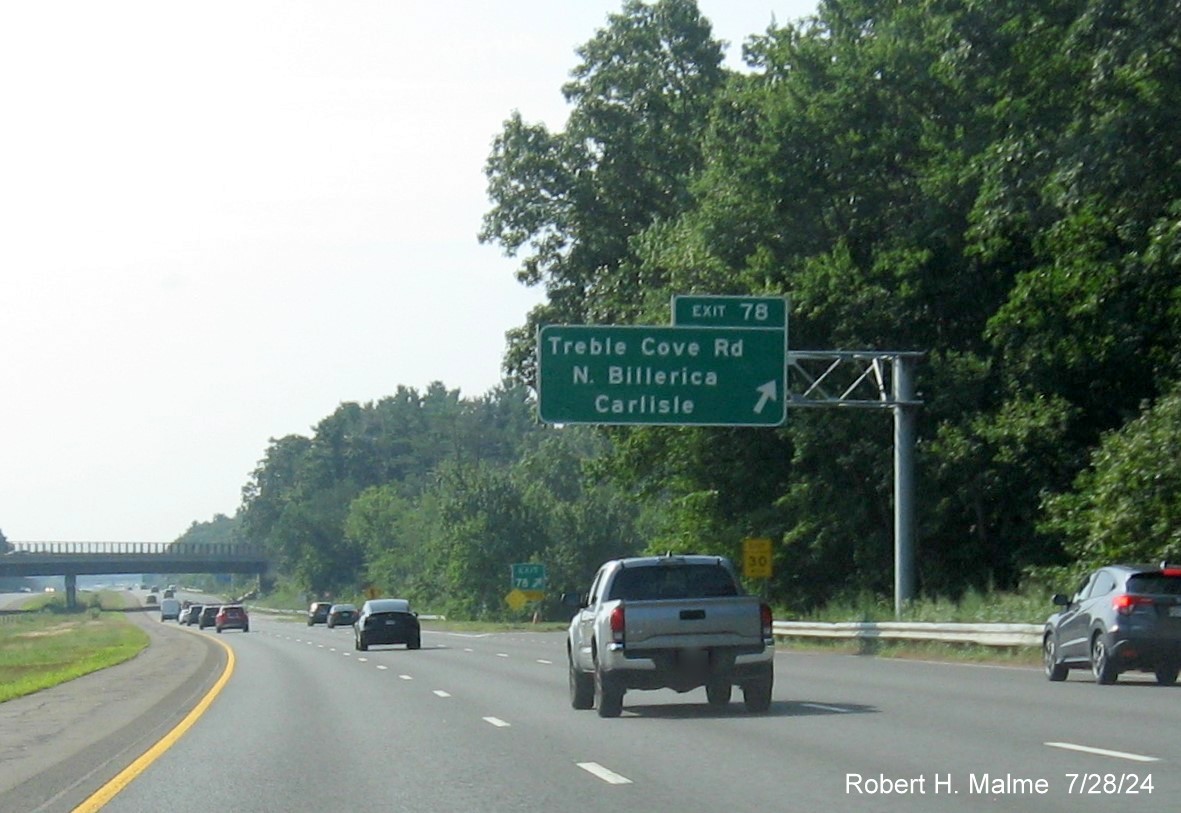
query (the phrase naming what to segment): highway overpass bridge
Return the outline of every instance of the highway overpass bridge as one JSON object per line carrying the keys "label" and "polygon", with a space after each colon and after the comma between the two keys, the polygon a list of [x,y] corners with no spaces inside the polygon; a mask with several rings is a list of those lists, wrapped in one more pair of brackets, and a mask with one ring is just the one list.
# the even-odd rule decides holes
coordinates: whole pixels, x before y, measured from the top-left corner
{"label": "highway overpass bridge", "polygon": [[265,550],[257,545],[136,542],[12,542],[13,550],[0,556],[0,577],[61,576],[65,578],[67,606],[76,606],[77,576],[82,575],[128,574],[254,574],[265,580],[271,567]]}

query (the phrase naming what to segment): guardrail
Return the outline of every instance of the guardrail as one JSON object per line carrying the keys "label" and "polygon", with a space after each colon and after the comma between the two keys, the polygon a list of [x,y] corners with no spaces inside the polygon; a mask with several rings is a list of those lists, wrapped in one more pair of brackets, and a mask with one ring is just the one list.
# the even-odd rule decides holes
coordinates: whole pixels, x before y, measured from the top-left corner
{"label": "guardrail", "polygon": [[838,622],[834,623],[814,622],[777,621],[772,624],[775,637],[791,638],[796,637],[834,639],[852,639],[865,642],[887,640],[930,641],[949,643],[965,643],[1001,647],[1040,646],[1043,627],[1037,624],[1023,624],[1003,623],[981,624],[914,622]]}

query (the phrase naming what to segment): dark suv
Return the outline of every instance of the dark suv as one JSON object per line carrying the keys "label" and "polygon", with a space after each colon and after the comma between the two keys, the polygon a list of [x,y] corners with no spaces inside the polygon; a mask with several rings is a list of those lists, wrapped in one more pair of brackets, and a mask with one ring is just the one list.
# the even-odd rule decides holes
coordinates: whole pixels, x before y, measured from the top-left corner
{"label": "dark suv", "polygon": [[200,613],[198,617],[197,622],[199,629],[204,629],[207,627],[216,625],[216,618],[220,609],[220,605],[203,605]]}
{"label": "dark suv", "polygon": [[1090,574],[1071,599],[1059,593],[1052,598],[1061,609],[1046,620],[1043,636],[1045,674],[1052,682],[1065,680],[1070,669],[1090,668],[1098,684],[1113,684],[1121,672],[1134,670],[1152,672],[1160,685],[1174,685],[1181,669],[1181,566],[1163,563],[1159,566],[1114,565],[1101,568]]}

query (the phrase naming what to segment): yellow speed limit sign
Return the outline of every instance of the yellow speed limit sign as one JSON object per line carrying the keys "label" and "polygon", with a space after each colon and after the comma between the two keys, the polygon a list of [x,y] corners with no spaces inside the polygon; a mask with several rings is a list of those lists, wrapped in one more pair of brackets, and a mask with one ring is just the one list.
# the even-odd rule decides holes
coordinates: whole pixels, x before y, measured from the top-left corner
{"label": "yellow speed limit sign", "polygon": [[772,541],[768,538],[746,538],[743,544],[744,575],[749,578],[770,578],[772,574]]}

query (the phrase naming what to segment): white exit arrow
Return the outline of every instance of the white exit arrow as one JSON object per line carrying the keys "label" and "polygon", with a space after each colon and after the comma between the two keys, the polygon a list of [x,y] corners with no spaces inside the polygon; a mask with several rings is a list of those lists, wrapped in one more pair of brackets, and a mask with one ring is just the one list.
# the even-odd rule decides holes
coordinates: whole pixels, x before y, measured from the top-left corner
{"label": "white exit arrow", "polygon": [[777,401],[777,383],[774,379],[756,388],[760,396],[753,410],[756,414],[760,414],[768,401]]}

